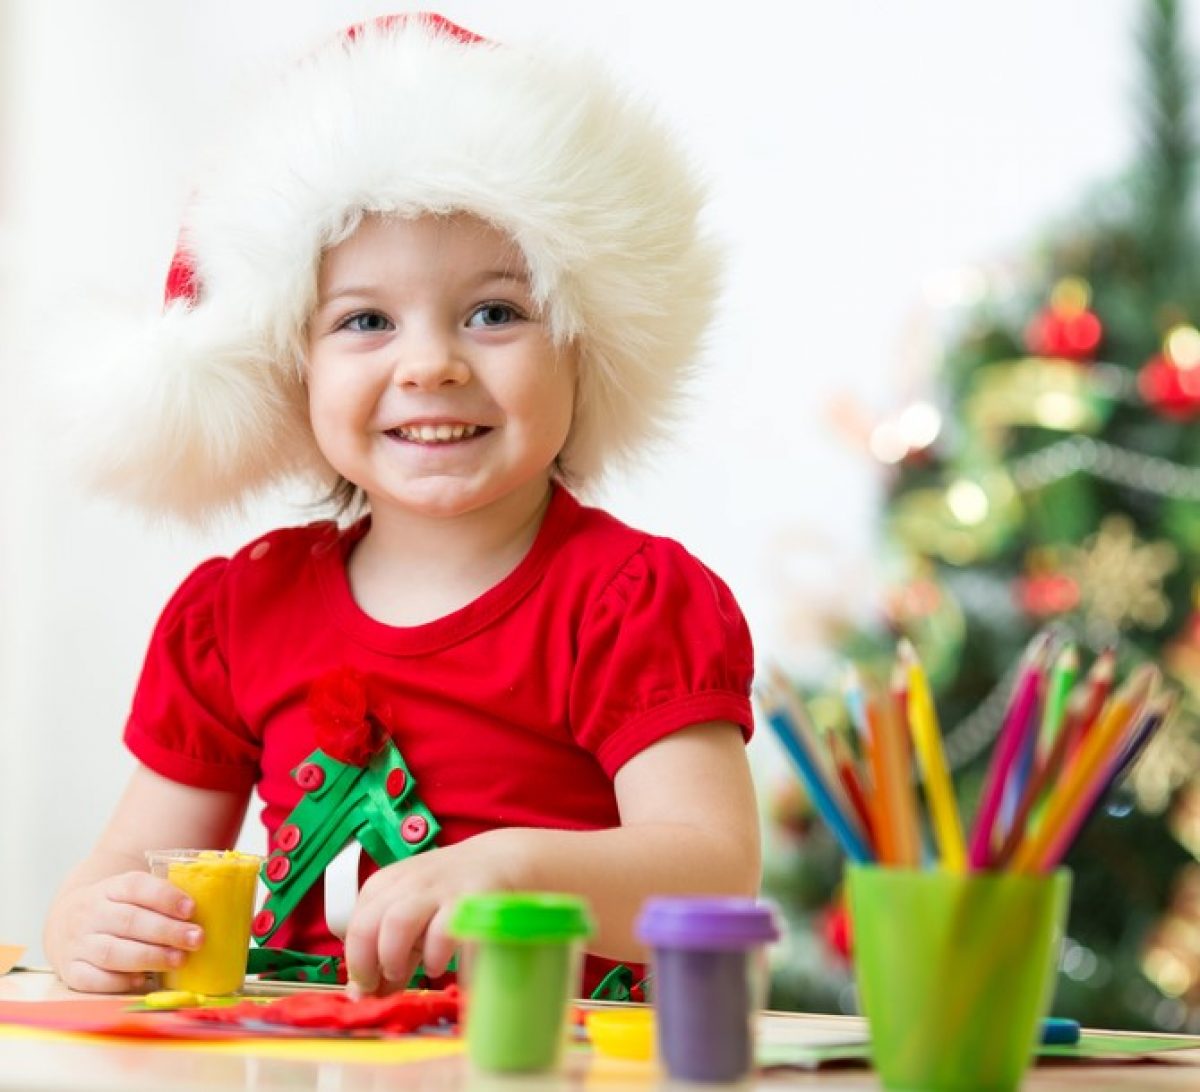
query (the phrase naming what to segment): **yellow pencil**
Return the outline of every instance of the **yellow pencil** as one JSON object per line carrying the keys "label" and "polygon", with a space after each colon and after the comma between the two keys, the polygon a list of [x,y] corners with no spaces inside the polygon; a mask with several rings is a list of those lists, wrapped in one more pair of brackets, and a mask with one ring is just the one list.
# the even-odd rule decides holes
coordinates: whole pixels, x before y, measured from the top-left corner
{"label": "yellow pencil", "polygon": [[914,648],[906,638],[899,642],[899,656],[907,671],[908,687],[908,720],[924,781],[930,812],[931,822],[943,865],[950,872],[966,872],[966,853],[964,836],[943,747],[935,708],[926,677]]}
{"label": "yellow pencil", "polygon": [[1121,743],[1127,729],[1157,682],[1160,674],[1154,665],[1146,664],[1138,668],[1125,686],[1116,692],[1105,707],[1100,718],[1084,739],[1049,798],[1041,821],[1036,830],[1022,841],[1012,860],[1012,871],[1030,873],[1040,872],[1047,851],[1080,801],[1100,774],[1106,761]]}

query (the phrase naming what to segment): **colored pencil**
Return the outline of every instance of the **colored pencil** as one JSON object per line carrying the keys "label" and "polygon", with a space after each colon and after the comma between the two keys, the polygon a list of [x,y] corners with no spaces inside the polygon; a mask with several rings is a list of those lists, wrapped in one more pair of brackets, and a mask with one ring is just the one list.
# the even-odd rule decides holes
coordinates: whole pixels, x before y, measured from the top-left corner
{"label": "colored pencil", "polygon": [[1026,836],[1013,855],[1011,866],[1014,871],[1028,873],[1045,870],[1047,849],[1056,843],[1063,829],[1086,803],[1088,793],[1121,742],[1130,724],[1156,682],[1159,672],[1151,665],[1143,665],[1110,699],[1095,726],[1087,733],[1050,797],[1043,817],[1036,830]]}
{"label": "colored pencil", "polygon": [[[918,801],[913,782],[913,764],[909,730],[906,713],[906,689],[902,686],[898,689],[893,685],[887,698],[879,703],[878,717],[887,749],[886,759],[893,786],[892,792],[894,821],[893,840],[897,863],[900,867],[915,868],[921,864],[922,852]],[[900,694],[904,694],[904,704],[899,703]]]}
{"label": "colored pencil", "polygon": [[859,863],[869,863],[875,858],[853,821],[844,810],[818,756],[803,735],[798,723],[799,703],[789,689],[781,691],[777,684],[760,695],[768,721],[798,773],[815,808],[849,857]]}
{"label": "colored pencil", "polygon": [[873,763],[869,752],[873,742],[866,710],[867,696],[865,692],[861,677],[855,665],[851,663],[845,665],[842,674],[842,693],[849,719],[854,729],[862,759],[866,762],[873,778]]}
{"label": "colored pencil", "polygon": [[1136,762],[1154,735],[1169,716],[1173,707],[1173,697],[1162,695],[1148,699],[1136,726],[1111,761],[1104,775],[1096,779],[1091,790],[1086,794],[1069,821],[1062,826],[1057,836],[1050,842],[1043,856],[1043,869],[1049,870],[1057,866],[1066,855],[1082,831],[1113,788]]}
{"label": "colored pencil", "polygon": [[[993,866],[999,868],[1005,867],[1023,838],[1036,806],[1042,801],[1045,791],[1060,773],[1066,760],[1071,737],[1070,731],[1065,726],[1055,737],[1049,753],[1036,764],[1034,775],[1026,787],[1000,848],[993,858]],[[1073,648],[1068,648],[1063,655],[1071,654],[1077,661],[1077,654]]]}
{"label": "colored pencil", "polygon": [[1115,677],[1116,661],[1116,648],[1105,648],[1096,658],[1083,682],[1081,691],[1072,694],[1069,700],[1067,723],[1064,729],[1071,733],[1067,754],[1073,757],[1086,736],[1099,717],[1112,690]]}
{"label": "colored pencil", "polygon": [[881,727],[872,707],[874,701],[867,692],[857,668],[849,663],[843,671],[842,690],[850,717],[860,735],[866,735],[864,749],[870,769],[871,792],[867,802],[871,813],[875,850],[880,861],[889,864],[897,863],[894,834],[896,818],[893,798],[896,790],[893,777],[887,768],[889,743],[881,737]]}
{"label": "colored pencil", "polygon": [[1041,645],[1030,651],[1014,686],[1013,696],[1006,714],[986,776],[980,804],[969,847],[969,864],[972,869],[985,869],[990,863],[993,832],[1009,776],[1026,740],[1031,737],[1036,725],[1036,715],[1042,680],[1040,661]]}
{"label": "colored pencil", "polygon": [[907,709],[910,729],[921,769],[933,828],[942,864],[948,871],[961,872],[966,870],[966,853],[961,821],[953,791],[934,705],[927,681],[915,650],[907,639],[902,639],[899,645],[900,657],[907,670],[908,692]]}
{"label": "colored pencil", "polygon": [[1073,643],[1068,642],[1057,655],[1049,679],[1038,736],[1037,758],[1043,762],[1052,749],[1058,737],[1064,731],[1068,700],[1077,678],[1079,666],[1078,651]]}
{"label": "colored pencil", "polygon": [[866,841],[879,856],[873,818],[854,759],[850,752],[847,744],[835,730],[826,730],[825,738],[834,767],[861,827]]}
{"label": "colored pencil", "polygon": [[783,704],[788,711],[791,725],[805,743],[810,752],[814,757],[829,789],[843,814],[847,815],[857,825],[858,821],[849,798],[835,767],[827,744],[812,722],[806,707],[785,674],[776,666],[772,665],[767,670],[768,679],[778,702]]}

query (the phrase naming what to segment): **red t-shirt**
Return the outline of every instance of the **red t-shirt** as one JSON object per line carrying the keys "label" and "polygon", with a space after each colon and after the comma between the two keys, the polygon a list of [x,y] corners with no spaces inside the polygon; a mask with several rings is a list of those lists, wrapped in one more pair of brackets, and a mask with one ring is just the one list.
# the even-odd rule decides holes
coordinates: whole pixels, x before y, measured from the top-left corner
{"label": "red t-shirt", "polygon": [[[556,488],[534,545],[513,573],[464,608],[427,624],[400,628],[374,621],[354,603],[346,563],[368,521],[343,529],[328,521],[269,533],[231,557],[207,560],[189,576],[163,611],[150,645],[125,731],[126,744],[141,762],[170,779],[201,788],[244,791],[258,785],[269,842],[303,792],[290,774],[317,746],[305,703],[312,680],[348,664],[371,678],[373,694],[385,693],[391,734],[412,773],[417,794],[441,823],[441,846],[502,826],[590,830],[620,825],[612,778],[627,760],[670,732],[708,721],[731,721],[751,735],[752,646],[744,618],[726,585],[675,541],[639,532]],[[342,945],[325,924],[321,884],[317,883],[272,939],[271,945],[339,955]],[[585,976],[591,989],[611,964],[593,959]]]}

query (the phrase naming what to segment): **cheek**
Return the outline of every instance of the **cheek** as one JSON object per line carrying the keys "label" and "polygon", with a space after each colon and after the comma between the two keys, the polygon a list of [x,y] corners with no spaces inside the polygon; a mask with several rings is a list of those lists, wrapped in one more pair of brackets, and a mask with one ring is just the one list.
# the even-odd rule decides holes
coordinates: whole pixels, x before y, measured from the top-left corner
{"label": "cheek", "polygon": [[332,367],[318,357],[310,360],[306,380],[309,420],[319,446],[328,451],[331,445],[336,445],[347,429],[361,424],[364,412],[364,399],[360,388],[347,380],[352,373],[343,368]]}

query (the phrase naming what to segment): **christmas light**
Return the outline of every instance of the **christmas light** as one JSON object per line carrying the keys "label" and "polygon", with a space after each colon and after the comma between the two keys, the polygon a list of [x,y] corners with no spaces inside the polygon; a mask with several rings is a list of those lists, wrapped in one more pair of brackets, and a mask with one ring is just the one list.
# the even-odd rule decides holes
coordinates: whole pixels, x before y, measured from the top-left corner
{"label": "christmas light", "polygon": [[899,429],[910,450],[919,450],[930,446],[936,439],[940,432],[942,425],[941,415],[932,404],[925,402],[916,402],[906,408],[901,414],[899,420]]}
{"label": "christmas light", "polygon": [[1104,442],[1084,437],[1070,437],[1014,461],[1011,468],[1013,480],[1021,493],[1036,491],[1062,480],[1075,473],[1085,472],[1106,481],[1163,497],[1177,500],[1200,501],[1200,468],[1180,465],[1161,458],[1129,451]]}
{"label": "christmas light", "polygon": [[1191,370],[1200,365],[1200,332],[1193,326],[1182,325],[1174,328],[1167,335],[1164,345],[1166,354],[1177,367],[1183,370]]}
{"label": "christmas light", "polygon": [[975,526],[986,520],[989,510],[989,504],[987,496],[981,487],[976,483],[964,480],[960,480],[953,483],[946,491],[946,503],[954,517],[961,523],[968,526]]}

